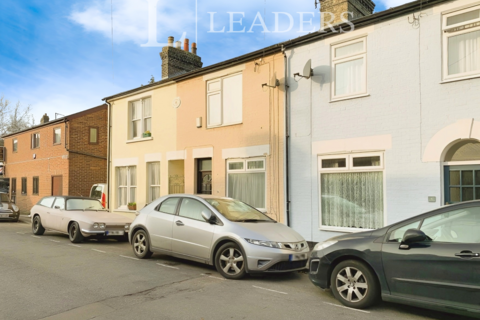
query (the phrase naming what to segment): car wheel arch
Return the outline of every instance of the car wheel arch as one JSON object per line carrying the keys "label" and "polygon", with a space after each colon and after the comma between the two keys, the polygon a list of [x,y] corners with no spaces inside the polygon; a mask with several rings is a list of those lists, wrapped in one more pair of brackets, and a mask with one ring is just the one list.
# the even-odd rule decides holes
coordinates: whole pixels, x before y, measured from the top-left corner
{"label": "car wheel arch", "polygon": [[215,266],[215,258],[218,251],[220,247],[226,243],[231,242],[232,242],[238,245],[242,252],[244,256],[244,258],[247,274],[248,272],[248,260],[243,247],[238,241],[232,238],[230,238],[224,237],[217,240],[214,245],[211,257],[210,262],[211,265]]}
{"label": "car wheel arch", "polygon": [[132,235],[131,238],[133,242],[133,236],[134,236],[136,232],[140,231],[140,230],[145,232],[147,235],[149,243],[151,244],[150,237],[150,235],[147,229],[144,225],[137,225],[132,229],[131,234]]}
{"label": "car wheel arch", "polygon": [[331,279],[332,273],[336,266],[342,262],[345,261],[350,260],[354,260],[362,263],[366,265],[372,272],[375,276],[376,280],[381,287],[381,285],[380,276],[372,266],[370,263],[369,263],[364,259],[358,256],[354,255],[345,255],[339,257],[333,261],[332,262],[328,270],[328,275],[327,279],[328,283],[328,288],[330,288],[332,284],[331,283]]}

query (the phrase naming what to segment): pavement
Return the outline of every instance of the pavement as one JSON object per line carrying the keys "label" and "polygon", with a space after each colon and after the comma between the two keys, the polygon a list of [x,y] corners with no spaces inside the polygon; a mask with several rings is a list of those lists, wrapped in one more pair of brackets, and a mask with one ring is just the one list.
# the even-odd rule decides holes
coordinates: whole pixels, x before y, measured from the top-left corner
{"label": "pavement", "polygon": [[343,307],[329,291],[323,291],[311,284],[305,272],[248,276],[243,280],[226,280],[218,274],[214,267],[157,254],[146,260],[135,259],[130,244],[113,240],[97,241],[93,240],[73,245],[65,234],[47,231],[43,236],[33,236],[29,219],[22,219],[19,223],[0,222],[0,319],[16,320],[41,319],[69,319],[196,319],[200,320],[221,319],[350,319],[355,320],[370,319],[467,319],[457,316],[423,309],[388,303],[383,303],[366,310],[357,310]]}

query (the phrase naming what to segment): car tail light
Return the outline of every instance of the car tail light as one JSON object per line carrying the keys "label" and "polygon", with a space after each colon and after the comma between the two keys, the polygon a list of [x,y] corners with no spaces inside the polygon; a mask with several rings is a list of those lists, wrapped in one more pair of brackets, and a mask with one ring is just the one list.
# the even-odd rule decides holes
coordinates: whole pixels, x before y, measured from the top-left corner
{"label": "car tail light", "polygon": [[102,193],[101,203],[104,208],[106,208],[106,197],[105,193]]}

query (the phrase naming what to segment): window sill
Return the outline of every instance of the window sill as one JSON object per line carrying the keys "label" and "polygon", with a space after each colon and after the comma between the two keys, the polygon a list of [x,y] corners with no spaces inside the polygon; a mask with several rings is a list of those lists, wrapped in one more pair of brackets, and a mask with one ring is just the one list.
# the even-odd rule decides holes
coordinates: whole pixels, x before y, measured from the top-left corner
{"label": "window sill", "polygon": [[139,142],[148,141],[153,140],[153,137],[148,137],[146,138],[141,138],[129,140],[126,141],[127,144]]}
{"label": "window sill", "polygon": [[334,103],[335,102],[347,100],[359,98],[366,97],[370,96],[371,95],[367,93],[365,94],[360,94],[346,97],[338,98],[331,99],[330,103]]}
{"label": "window sill", "polygon": [[440,84],[444,84],[454,82],[462,81],[476,78],[480,78],[480,74],[475,74],[477,75],[472,75],[460,77],[456,78],[448,79],[441,81]]}
{"label": "window sill", "polygon": [[321,231],[337,232],[346,233],[357,233],[367,231],[372,231],[375,229],[362,229],[356,228],[340,227],[336,227],[322,226],[318,229]]}
{"label": "window sill", "polygon": [[235,123],[223,125],[215,126],[206,126],[207,129],[213,129],[227,127],[238,125],[240,125],[244,123],[242,122],[238,122],[240,123]]}

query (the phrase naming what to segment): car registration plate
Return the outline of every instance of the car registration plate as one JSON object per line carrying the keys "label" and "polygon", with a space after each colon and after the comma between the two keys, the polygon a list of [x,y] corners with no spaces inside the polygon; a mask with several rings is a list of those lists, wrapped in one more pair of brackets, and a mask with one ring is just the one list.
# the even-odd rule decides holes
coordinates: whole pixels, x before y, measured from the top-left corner
{"label": "car registration plate", "polygon": [[104,233],[108,236],[122,236],[124,235],[124,231],[107,231]]}
{"label": "car registration plate", "polygon": [[0,214],[0,218],[8,218],[9,216],[9,214]]}
{"label": "car registration plate", "polygon": [[289,255],[289,261],[294,261],[305,260],[307,259],[307,255],[306,253],[304,254],[293,254]]}

